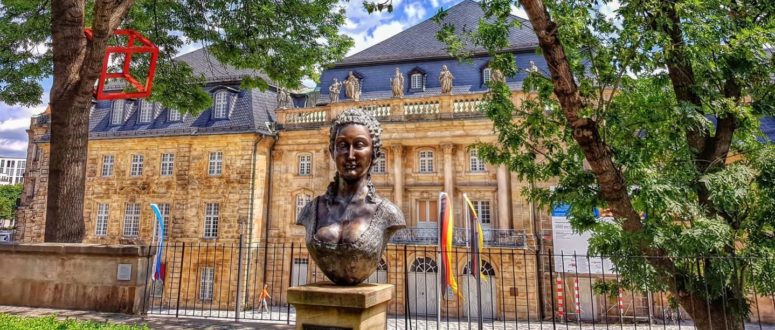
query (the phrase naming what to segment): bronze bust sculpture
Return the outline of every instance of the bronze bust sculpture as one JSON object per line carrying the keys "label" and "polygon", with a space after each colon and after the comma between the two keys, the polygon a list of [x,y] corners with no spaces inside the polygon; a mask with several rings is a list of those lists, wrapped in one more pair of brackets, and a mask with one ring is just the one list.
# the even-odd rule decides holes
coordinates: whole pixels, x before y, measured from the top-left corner
{"label": "bronze bust sculpture", "polygon": [[325,194],[315,198],[303,208],[298,216],[296,224],[304,226],[306,231],[305,240],[309,253],[326,276],[337,285],[356,285],[364,281],[375,271],[389,240],[396,231],[406,226],[402,211],[392,203],[378,196],[370,178],[371,167],[380,154],[381,142],[380,137],[381,129],[377,120],[363,110],[346,110],[335,118],[330,129],[329,151],[336,165],[337,171]]}

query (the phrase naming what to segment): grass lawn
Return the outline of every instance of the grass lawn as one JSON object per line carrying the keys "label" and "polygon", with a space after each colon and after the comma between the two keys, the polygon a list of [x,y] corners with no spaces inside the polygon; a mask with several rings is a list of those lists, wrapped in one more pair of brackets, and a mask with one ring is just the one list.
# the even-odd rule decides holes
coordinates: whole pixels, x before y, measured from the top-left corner
{"label": "grass lawn", "polygon": [[51,329],[58,330],[146,330],[150,328],[143,326],[134,326],[119,324],[114,324],[90,321],[80,321],[71,319],[62,321],[57,319],[55,315],[40,317],[25,317],[0,313],[0,329],[5,330],[47,330]]}

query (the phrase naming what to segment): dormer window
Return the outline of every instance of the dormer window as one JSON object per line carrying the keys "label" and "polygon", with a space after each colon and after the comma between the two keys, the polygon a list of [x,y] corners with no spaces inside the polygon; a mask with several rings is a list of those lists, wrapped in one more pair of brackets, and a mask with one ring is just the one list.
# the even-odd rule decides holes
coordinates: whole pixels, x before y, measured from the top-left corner
{"label": "dormer window", "polygon": [[409,88],[411,92],[421,92],[425,90],[426,85],[425,87],[427,72],[420,67],[416,67],[408,72],[409,82]]}
{"label": "dormer window", "polygon": [[182,117],[180,112],[178,111],[173,109],[169,109],[168,112],[168,121],[172,122],[181,121],[181,119]]}
{"label": "dormer window", "polygon": [[492,75],[492,69],[488,67],[487,67],[483,69],[482,70],[482,78],[483,84],[486,84],[491,81]]}
{"label": "dormer window", "polygon": [[424,88],[423,79],[423,75],[419,73],[416,73],[411,75],[411,89],[416,90],[420,90]]}
{"label": "dormer window", "polygon": [[141,123],[149,123],[152,119],[154,111],[154,103],[149,101],[141,101],[140,109],[139,114],[138,121]]}
{"label": "dormer window", "polygon": [[120,125],[123,123],[124,117],[124,100],[117,100],[113,101],[111,116],[111,125]]}
{"label": "dormer window", "polygon": [[227,111],[228,107],[227,96],[227,91],[220,91],[215,93],[213,112],[213,118],[218,119],[223,119],[227,118]]}

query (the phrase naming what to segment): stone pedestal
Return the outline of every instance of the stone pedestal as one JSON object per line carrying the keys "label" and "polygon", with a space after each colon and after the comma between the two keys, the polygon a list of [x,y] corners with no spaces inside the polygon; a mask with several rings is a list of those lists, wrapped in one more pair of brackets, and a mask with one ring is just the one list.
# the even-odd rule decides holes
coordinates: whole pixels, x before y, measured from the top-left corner
{"label": "stone pedestal", "polygon": [[287,294],[288,302],[296,308],[296,330],[312,330],[333,329],[340,330],[349,329],[353,330],[366,329],[386,329],[387,313],[388,302],[393,298],[395,287],[389,284],[368,284],[364,283],[353,287],[337,286],[327,282],[310,284],[300,287],[289,288]]}

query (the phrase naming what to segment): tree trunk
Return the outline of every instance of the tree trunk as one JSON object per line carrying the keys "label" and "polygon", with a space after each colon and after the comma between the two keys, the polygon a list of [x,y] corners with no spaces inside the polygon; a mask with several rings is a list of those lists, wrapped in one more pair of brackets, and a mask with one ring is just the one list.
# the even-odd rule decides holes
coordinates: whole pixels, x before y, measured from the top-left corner
{"label": "tree trunk", "polygon": [[745,297],[736,296],[733,300],[732,296],[714,299],[709,301],[701,297],[684,293],[683,295],[677,295],[679,303],[686,311],[692,320],[696,329],[703,330],[741,330],[745,328],[744,323],[745,321],[738,312],[741,308],[740,304]]}
{"label": "tree trunk", "polygon": [[88,139],[88,123],[94,86],[99,74],[108,39],[132,5],[132,1],[101,0],[95,1],[93,19],[91,23],[94,38],[88,42],[84,34],[85,8],[85,0],[61,0],[52,2],[52,44],[54,71],[53,85],[50,98],[51,118],[50,150],[46,222],[44,238],[46,242],[82,242],[85,233],[83,210]]}

